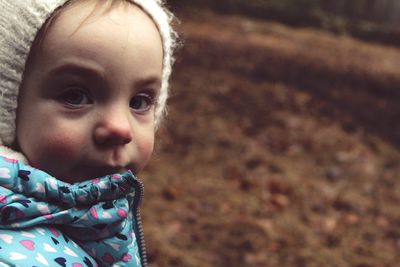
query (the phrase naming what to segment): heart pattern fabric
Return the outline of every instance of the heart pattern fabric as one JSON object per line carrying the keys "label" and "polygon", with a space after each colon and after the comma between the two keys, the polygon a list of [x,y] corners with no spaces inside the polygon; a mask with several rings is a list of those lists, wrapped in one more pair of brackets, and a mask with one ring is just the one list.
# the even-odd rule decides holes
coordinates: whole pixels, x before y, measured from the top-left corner
{"label": "heart pattern fabric", "polygon": [[136,188],[135,177],[130,172],[108,176],[74,184],[67,184],[46,173],[19,162],[10,160],[0,157],[0,262],[13,266],[63,266],[68,267],[122,266],[142,267],[135,231],[135,221],[132,215],[132,211],[135,207],[133,201]]}

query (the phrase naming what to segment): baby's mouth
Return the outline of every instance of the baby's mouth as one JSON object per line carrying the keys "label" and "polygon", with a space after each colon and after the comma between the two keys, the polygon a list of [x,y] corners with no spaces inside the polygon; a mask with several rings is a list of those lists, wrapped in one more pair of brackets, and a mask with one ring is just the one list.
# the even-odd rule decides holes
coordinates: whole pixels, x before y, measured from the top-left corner
{"label": "baby's mouth", "polygon": [[[103,155],[103,159],[95,159],[97,158],[91,159],[87,158],[82,164],[78,164],[76,171],[81,172],[81,178],[90,179],[100,178],[109,175],[118,174],[122,174],[128,171],[130,171],[135,174],[136,169],[135,166],[134,161],[129,161],[125,159],[119,158],[121,159],[109,158]],[[87,177],[82,177],[83,174]]]}
{"label": "baby's mouth", "polygon": [[121,174],[126,172],[130,169],[124,166],[100,165],[102,164],[92,164],[94,165],[84,166],[82,169],[82,174],[86,174],[85,177],[81,177],[87,180],[92,180],[90,179],[100,178],[109,175],[117,174]]}
{"label": "baby's mouth", "polygon": [[64,171],[64,173],[50,173],[59,180],[70,183],[74,183],[91,180],[104,177],[108,175],[122,174],[128,171],[135,173],[133,169],[132,169],[127,166],[116,166],[105,164],[83,164],[78,166],[76,165],[66,173],[68,174],[66,176]]}

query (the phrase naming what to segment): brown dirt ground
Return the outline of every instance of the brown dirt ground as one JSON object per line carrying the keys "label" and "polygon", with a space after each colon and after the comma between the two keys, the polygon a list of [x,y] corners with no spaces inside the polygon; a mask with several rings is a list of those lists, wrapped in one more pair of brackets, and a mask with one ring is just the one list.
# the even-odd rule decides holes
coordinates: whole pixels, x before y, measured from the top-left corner
{"label": "brown dirt ground", "polygon": [[146,196],[142,208],[150,264],[154,267],[178,266],[193,267],[215,266],[234,267],[304,266],[311,267],[329,266],[379,267],[400,266],[400,182],[397,178],[400,168],[400,48],[365,43],[343,36],[337,36],[310,29],[293,29],[276,23],[256,21],[236,16],[218,16],[203,10],[199,12],[185,10],[179,14],[182,22],[178,29],[185,40],[185,46],[179,51],[175,72],[173,76],[168,120],[159,132],[157,148],[154,158],[142,176],[146,186]]}

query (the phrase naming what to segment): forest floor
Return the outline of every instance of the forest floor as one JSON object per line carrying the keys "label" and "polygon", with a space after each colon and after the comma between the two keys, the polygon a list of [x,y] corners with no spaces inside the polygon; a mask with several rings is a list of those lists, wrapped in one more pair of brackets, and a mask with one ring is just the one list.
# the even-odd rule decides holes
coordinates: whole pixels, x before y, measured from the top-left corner
{"label": "forest floor", "polygon": [[142,176],[146,187],[146,194],[142,209],[150,265],[154,267],[205,267],[209,266],[228,267],[321,267],[390,267],[399,266],[400,258],[400,124],[400,48],[364,42],[311,29],[297,29],[270,22],[252,20],[238,16],[220,16],[209,12],[181,11],[179,31],[185,42],[184,48],[180,49],[172,80],[168,119],[158,133],[158,141],[154,158]]}

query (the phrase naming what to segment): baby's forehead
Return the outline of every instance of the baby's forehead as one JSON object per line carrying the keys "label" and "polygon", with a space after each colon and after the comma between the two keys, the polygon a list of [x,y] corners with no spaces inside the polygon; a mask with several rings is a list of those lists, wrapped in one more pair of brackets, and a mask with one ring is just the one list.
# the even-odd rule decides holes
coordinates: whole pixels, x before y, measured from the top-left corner
{"label": "baby's forehead", "polygon": [[[111,1],[82,1],[70,1],[68,5],[56,10],[40,29],[36,38],[40,43],[49,32],[52,31],[56,38],[60,38],[60,42],[65,42],[67,38],[65,37],[71,37],[74,35],[85,34],[85,30],[92,24],[97,25],[97,28],[90,28],[91,31],[102,31],[101,18],[107,15],[107,23],[112,23],[116,27],[122,27],[127,24],[131,24],[133,27],[126,27],[127,30],[134,28],[140,28],[144,26],[138,18],[145,18],[156,26],[157,30],[158,27],[153,18],[139,6],[129,1],[119,0],[115,0],[110,3],[120,3],[118,4],[105,4],[110,2]],[[123,16],[121,11],[127,15]]]}
{"label": "baby's forehead", "polygon": [[[126,4],[128,8],[120,6],[111,7],[106,10],[94,11],[98,4],[88,5],[82,5],[82,7],[77,6],[73,6],[61,12],[51,21],[51,25],[48,25],[42,35],[42,41],[51,32],[54,43],[62,44],[63,42],[79,41],[79,38],[83,38],[89,33],[95,32],[99,33],[99,39],[105,31],[109,35],[108,39],[112,42],[119,42],[122,46],[131,38],[140,37],[135,35],[142,29],[142,33],[150,28],[146,26],[151,24],[160,37],[156,41],[163,45],[162,39],[157,27],[152,18],[140,8],[133,4]],[[114,39],[118,33],[122,33],[121,40]],[[89,41],[96,42],[96,36],[91,40],[84,40]],[[114,28],[104,27],[110,25]],[[75,10],[74,7],[80,7]]]}
{"label": "baby's forehead", "polygon": [[[150,61],[160,61],[159,67],[162,71],[163,63],[163,46],[161,37],[157,28],[153,21],[143,10],[132,4],[127,8],[121,5],[113,7],[113,10],[102,11],[95,15],[92,10],[98,6],[94,3],[91,5],[85,4],[80,9],[69,8],[59,15],[56,20],[53,20],[51,25],[41,37],[40,42],[33,47],[31,58],[27,65],[27,69],[31,68],[33,64],[43,68],[45,66],[54,68],[64,65],[71,65],[75,62],[78,67],[83,65],[86,69],[93,69],[100,73],[106,71],[103,69],[99,69],[98,66],[105,66],[117,60],[120,65],[129,65],[131,61],[143,62]],[[144,45],[157,48],[156,50],[142,53],[136,53],[136,50]],[[109,59],[109,62],[102,62],[104,53],[114,54],[116,56]],[[47,68],[43,71],[49,71]]]}

